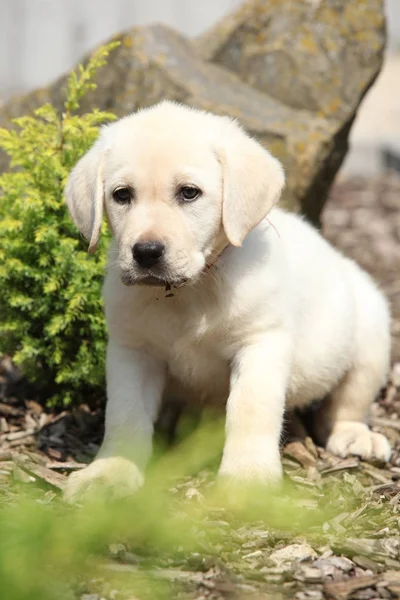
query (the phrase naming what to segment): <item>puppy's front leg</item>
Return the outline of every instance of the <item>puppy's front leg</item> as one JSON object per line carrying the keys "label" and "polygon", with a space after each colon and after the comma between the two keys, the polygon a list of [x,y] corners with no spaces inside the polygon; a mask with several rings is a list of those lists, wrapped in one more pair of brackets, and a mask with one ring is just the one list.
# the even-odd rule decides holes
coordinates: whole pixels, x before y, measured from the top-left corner
{"label": "puppy's front leg", "polygon": [[282,427],[286,389],[290,364],[290,347],[285,333],[277,331],[267,335],[260,341],[241,349],[233,361],[231,376],[231,389],[227,405],[226,430],[226,440],[219,474],[235,480],[242,480],[272,483],[279,481],[282,475],[279,447],[280,436]]}
{"label": "puppy's front leg", "polygon": [[82,470],[71,475],[68,480],[64,495],[66,500],[73,502],[88,494],[93,494],[105,487],[110,494],[120,497],[134,493],[143,482],[143,471],[151,454],[153,427],[161,400],[165,379],[165,369],[162,363],[142,351],[126,348],[110,340],[107,352],[107,392],[108,396],[104,439],[98,455],[92,464]]}

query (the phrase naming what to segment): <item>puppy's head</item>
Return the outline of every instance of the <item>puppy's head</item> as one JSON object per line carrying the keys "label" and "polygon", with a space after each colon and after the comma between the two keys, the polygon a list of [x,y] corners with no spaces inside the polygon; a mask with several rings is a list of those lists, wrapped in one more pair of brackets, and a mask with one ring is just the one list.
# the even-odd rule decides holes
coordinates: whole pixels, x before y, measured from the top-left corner
{"label": "puppy's head", "polygon": [[249,136],[232,120],[164,101],[155,107],[138,112],[102,129],[99,139],[72,171],[66,189],[67,204],[75,224],[90,242],[88,251],[94,251],[99,238],[104,209],[118,247],[118,263],[123,283],[128,284],[165,285],[178,286],[195,280],[207,265],[207,260],[230,243],[239,247],[246,236],[266,215],[279,198],[284,182],[283,170],[279,162]]}

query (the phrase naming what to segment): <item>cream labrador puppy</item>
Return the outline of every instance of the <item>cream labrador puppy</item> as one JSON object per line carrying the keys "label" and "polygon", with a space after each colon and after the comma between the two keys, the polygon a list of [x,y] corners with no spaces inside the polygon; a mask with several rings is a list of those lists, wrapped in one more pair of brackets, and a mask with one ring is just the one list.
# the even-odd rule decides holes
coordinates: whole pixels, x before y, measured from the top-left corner
{"label": "cream labrador puppy", "polygon": [[107,403],[105,436],[99,455],[90,466],[70,476],[65,494],[72,502],[97,485],[107,485],[121,495],[134,492],[143,481],[143,470],[151,453],[153,427],[164,393],[193,402],[226,404],[226,437],[220,473],[236,480],[278,481],[282,474],[279,445],[285,407],[303,407],[327,396],[319,423],[321,431],[328,431],[327,449],[341,456],[352,454],[386,460],[391,456],[387,438],[367,428],[368,411],[387,375],[390,352],[390,318],[386,300],[366,273],[328,244],[320,234],[299,217],[275,208],[285,182],[281,164],[231,120],[165,101],[103,128],[99,139],[71,172],[65,194],[72,219],[95,251],[105,211],[114,237],[104,287],[105,308],[109,337],[107,356]]}

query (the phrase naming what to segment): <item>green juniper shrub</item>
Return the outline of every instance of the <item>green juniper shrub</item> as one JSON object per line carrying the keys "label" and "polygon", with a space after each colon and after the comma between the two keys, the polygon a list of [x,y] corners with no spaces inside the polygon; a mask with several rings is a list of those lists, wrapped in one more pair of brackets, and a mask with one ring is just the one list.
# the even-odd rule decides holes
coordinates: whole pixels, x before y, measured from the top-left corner
{"label": "green juniper shrub", "polygon": [[98,393],[103,383],[106,336],[101,299],[101,284],[104,273],[108,235],[103,236],[97,254],[93,256],[87,256],[87,243],[80,235],[67,212],[63,196],[65,183],[71,169],[97,138],[99,125],[115,119],[113,114],[96,110],[82,116],[76,114],[83,96],[96,85],[92,80],[99,68],[105,64],[108,55],[118,43],[112,43],[97,51],[86,64],[70,74],[63,111],[59,113],[52,105],[46,104],[35,111],[33,115],[15,119],[13,130],[0,129],[0,147],[10,156],[10,169],[0,176],[0,353],[10,353],[25,375],[44,399],[64,405]]}

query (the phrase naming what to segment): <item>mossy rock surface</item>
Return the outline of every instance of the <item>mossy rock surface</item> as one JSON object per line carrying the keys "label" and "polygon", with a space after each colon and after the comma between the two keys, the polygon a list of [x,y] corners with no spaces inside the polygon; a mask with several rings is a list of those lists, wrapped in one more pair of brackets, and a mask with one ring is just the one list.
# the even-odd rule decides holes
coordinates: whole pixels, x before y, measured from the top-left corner
{"label": "mossy rock surface", "polygon": [[[166,98],[237,118],[243,126],[284,163],[288,182],[282,204],[291,209],[303,212],[317,224],[331,184],[347,152],[349,132],[359,104],[380,71],[385,40],[383,0],[253,0],[243,4],[237,11],[226,17],[206,34],[191,42],[171,29],[160,25],[134,28],[118,36],[121,42],[97,77],[98,88],[87,96],[81,107],[83,112],[96,105],[100,110],[110,110],[121,116]],[[11,119],[30,112],[48,100],[61,108],[66,78],[62,77],[50,86],[10,100],[0,110],[0,126],[11,126]],[[4,168],[7,162],[1,156],[0,168]]]}

